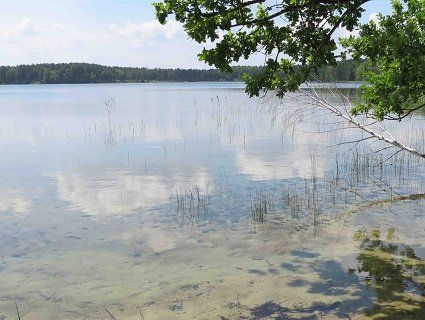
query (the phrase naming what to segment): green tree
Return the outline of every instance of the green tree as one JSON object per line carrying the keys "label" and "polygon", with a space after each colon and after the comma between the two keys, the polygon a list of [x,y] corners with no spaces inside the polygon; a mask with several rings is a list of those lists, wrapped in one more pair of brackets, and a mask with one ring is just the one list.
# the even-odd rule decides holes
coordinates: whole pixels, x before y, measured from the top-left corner
{"label": "green tree", "polygon": [[395,0],[393,4],[393,14],[389,16],[379,15],[377,22],[373,21],[361,26],[359,36],[342,40],[343,44],[356,59],[367,57],[372,66],[364,75],[369,84],[363,86],[364,102],[360,104],[353,110],[354,114],[371,112],[380,120],[385,119],[402,119],[414,110],[425,106],[425,0]]}
{"label": "green tree", "polygon": [[[121,67],[112,67],[93,64],[79,63],[63,63],[59,64],[41,64],[10,66],[0,66],[0,84],[54,83],[104,83],[121,81],[126,82],[169,81],[241,81],[243,74],[250,74],[254,75],[261,72],[261,68],[253,66],[241,66],[233,67],[233,73],[225,73],[215,69],[206,70],[186,69],[156,69]],[[357,69],[360,65],[352,61],[348,64],[342,61],[334,67],[327,67],[329,74],[323,70],[319,70],[321,75],[320,78],[325,81],[334,80],[346,81],[351,80],[350,73],[357,74]],[[346,65],[351,69],[346,72],[336,72],[340,64]]]}
{"label": "green tree", "polygon": [[[356,28],[361,30],[360,35],[344,41],[344,45],[357,59],[364,58],[373,60],[375,68],[366,75],[371,84],[364,88],[364,96],[365,102],[354,109],[352,113],[371,112],[379,119],[396,114],[396,118],[401,118],[407,114],[406,104],[416,103],[423,98],[425,82],[423,68],[425,52],[424,32],[425,28],[424,17],[425,0],[413,0],[393,1],[394,12],[390,17],[382,18],[376,23],[362,25],[359,21],[364,11],[362,7],[368,0],[280,0],[276,1],[264,0],[165,0],[154,4],[158,20],[164,24],[170,15],[182,23],[189,37],[200,43],[212,43],[212,48],[205,49],[198,55],[201,60],[224,71],[232,72],[231,63],[246,59],[259,52],[263,53],[267,58],[261,72],[246,76],[246,91],[252,96],[269,89],[276,90],[279,97],[290,91],[294,91],[317,70],[328,65],[336,65],[339,54],[334,34],[340,27],[352,31]],[[355,79],[356,73],[341,69],[337,72],[344,73],[351,78]],[[398,57],[397,51],[402,48],[410,53]],[[395,73],[401,70],[406,77],[403,82]],[[410,67],[419,64],[423,67],[414,70]]]}

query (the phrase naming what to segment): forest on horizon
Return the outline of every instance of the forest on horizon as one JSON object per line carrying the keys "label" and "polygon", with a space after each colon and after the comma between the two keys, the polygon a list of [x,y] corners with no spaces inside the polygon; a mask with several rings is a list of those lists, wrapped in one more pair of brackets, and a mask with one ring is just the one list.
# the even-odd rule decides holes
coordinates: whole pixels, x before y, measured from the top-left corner
{"label": "forest on horizon", "polygon": [[[96,64],[82,63],[58,63],[56,64],[45,63],[41,64],[10,66],[0,66],[0,84],[32,84],[36,83],[45,84],[99,83],[132,82],[187,82],[210,81],[242,81],[243,74],[247,73],[252,75],[260,72],[262,67],[256,66],[236,66],[232,68],[234,72],[228,73],[222,72],[216,69],[180,69],[146,68],[128,67],[106,66]],[[328,82],[335,81],[359,81],[363,80],[362,75],[366,68],[366,63],[353,60],[342,60],[335,66],[328,66],[320,68],[311,79]]]}

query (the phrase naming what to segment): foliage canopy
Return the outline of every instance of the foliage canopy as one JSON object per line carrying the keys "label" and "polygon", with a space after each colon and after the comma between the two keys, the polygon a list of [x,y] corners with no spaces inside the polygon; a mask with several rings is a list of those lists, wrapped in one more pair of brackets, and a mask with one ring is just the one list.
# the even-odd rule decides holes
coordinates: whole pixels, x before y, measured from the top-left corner
{"label": "foliage canopy", "polygon": [[258,95],[264,90],[275,90],[280,97],[287,92],[297,90],[300,84],[309,78],[312,71],[327,65],[335,65],[341,55],[334,36],[342,27],[350,32],[360,30],[359,35],[343,41],[346,51],[350,52],[357,58],[368,58],[373,68],[366,74],[370,84],[364,87],[364,103],[354,108],[353,113],[371,112],[380,120],[389,115],[400,118],[411,112],[406,108],[421,101],[424,95],[424,68],[413,68],[424,65],[425,48],[424,21],[425,0],[392,0],[394,13],[387,17],[380,16],[378,22],[359,23],[364,10],[362,6],[371,0],[191,0],[164,0],[154,4],[158,20],[164,24],[170,15],[183,24],[186,32],[190,38],[206,46],[198,57],[207,63],[227,72],[231,72],[231,64],[250,57],[258,53],[264,54],[265,60],[262,72],[246,77],[247,91],[250,95]]}
{"label": "foliage canopy", "polygon": [[389,118],[394,119],[394,114],[398,120],[405,117],[413,110],[424,107],[425,85],[425,0],[408,0],[404,4],[400,1],[393,1],[393,14],[389,16],[380,15],[377,22],[373,21],[361,26],[359,36],[342,39],[342,43],[355,58],[367,57],[372,68],[363,76],[371,84],[363,87],[364,103],[360,104],[352,111],[355,114],[373,111],[375,116],[379,119]]}

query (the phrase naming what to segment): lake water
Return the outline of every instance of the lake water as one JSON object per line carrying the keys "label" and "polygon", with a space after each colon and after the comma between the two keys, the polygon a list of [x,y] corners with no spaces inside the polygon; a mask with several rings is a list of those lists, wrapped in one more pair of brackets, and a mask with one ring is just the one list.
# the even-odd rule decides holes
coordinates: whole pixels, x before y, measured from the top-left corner
{"label": "lake water", "polygon": [[[337,144],[360,136],[358,132],[326,130],[333,119],[309,112],[288,114],[279,110],[283,103],[304,105],[307,101],[293,93],[278,103],[270,98],[248,99],[240,83],[162,83],[152,84],[50,85],[0,86],[0,320],[17,319],[17,308],[21,319],[322,319],[425,319],[425,174],[424,161],[401,152],[385,162],[385,157],[370,152],[367,145]],[[417,115],[404,123],[394,125],[395,134],[410,144],[423,148],[424,117]]]}

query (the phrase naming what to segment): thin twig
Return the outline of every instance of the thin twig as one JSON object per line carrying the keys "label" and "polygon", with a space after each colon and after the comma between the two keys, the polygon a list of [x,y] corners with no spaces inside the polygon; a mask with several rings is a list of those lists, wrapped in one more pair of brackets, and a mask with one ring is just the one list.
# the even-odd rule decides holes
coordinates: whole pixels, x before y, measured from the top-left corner
{"label": "thin twig", "polygon": [[331,111],[337,115],[337,116],[341,117],[358,128],[366,132],[370,135],[378,139],[394,146],[400,149],[425,159],[425,153],[419,151],[411,147],[405,145],[398,141],[394,139],[390,139],[377,133],[373,130],[369,128],[365,125],[353,119],[353,117],[347,114],[343,114],[340,110],[333,106],[324,99],[321,98],[313,88],[313,94],[306,91],[307,90],[300,89],[301,92],[315,101],[318,107],[324,108]]}
{"label": "thin twig", "polygon": [[104,310],[108,313],[112,320],[117,320],[115,316],[107,309]]}
{"label": "thin twig", "polygon": [[18,307],[16,301],[15,303],[16,310],[17,312],[18,320],[22,320],[21,319]]}

